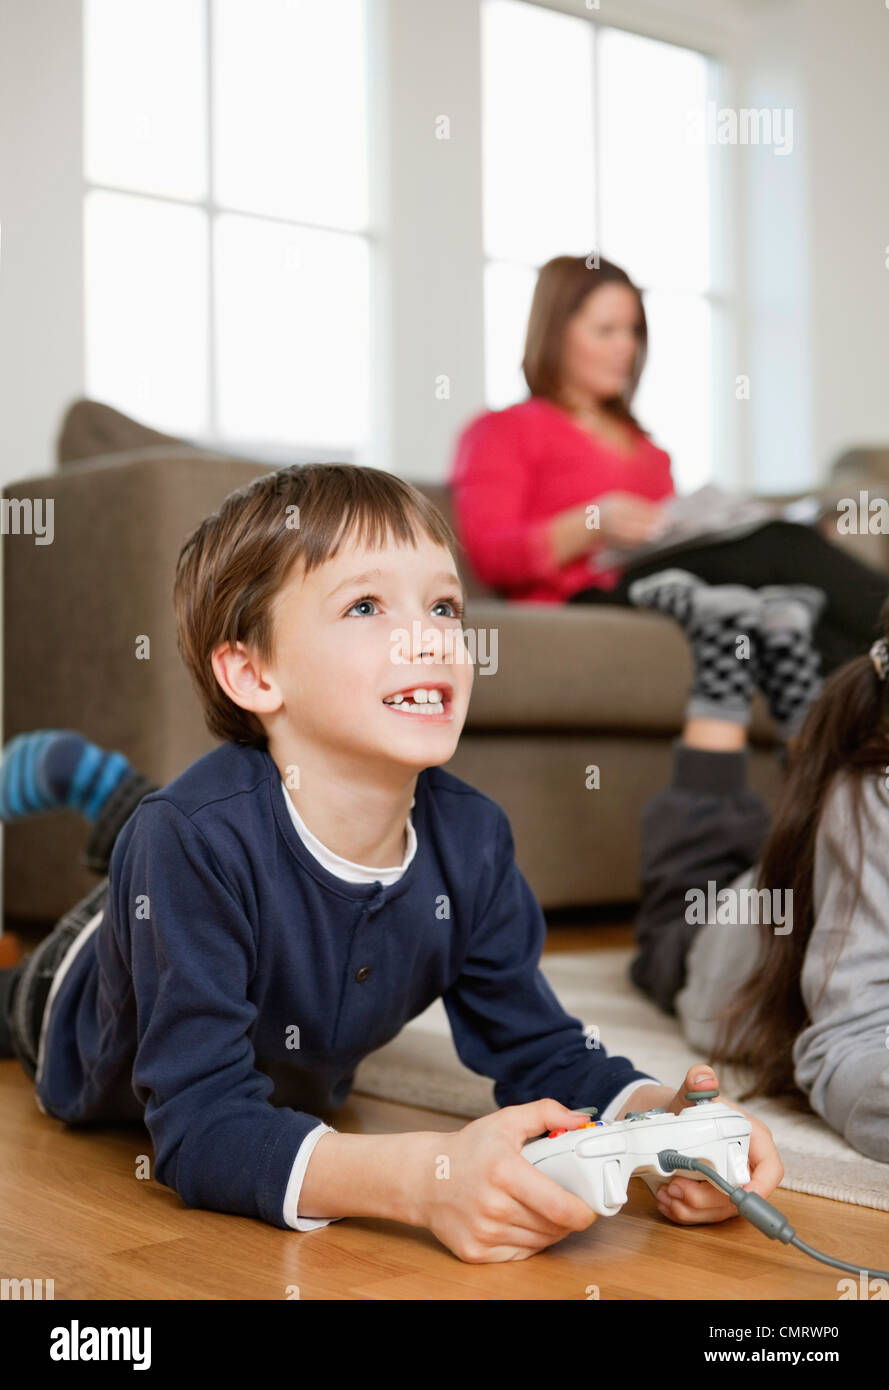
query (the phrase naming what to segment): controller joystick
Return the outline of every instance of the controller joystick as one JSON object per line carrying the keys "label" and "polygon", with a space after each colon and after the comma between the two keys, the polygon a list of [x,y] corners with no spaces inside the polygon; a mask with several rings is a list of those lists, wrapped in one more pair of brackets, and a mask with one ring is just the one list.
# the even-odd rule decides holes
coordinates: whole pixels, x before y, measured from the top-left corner
{"label": "controller joystick", "polygon": [[662,1149],[671,1149],[710,1164],[721,1177],[739,1187],[749,1181],[748,1155],[751,1126],[748,1118],[717,1099],[718,1091],[684,1092],[684,1099],[692,1101],[678,1115],[659,1108],[632,1113],[615,1122],[592,1120],[575,1129],[552,1130],[548,1136],[525,1144],[521,1152],[538,1170],[581,1198],[600,1215],[615,1215],[626,1202],[628,1181],[635,1175],[641,1176],[653,1193],[671,1180],[675,1172],[706,1182],[698,1172],[675,1169],[665,1173],[656,1157]]}

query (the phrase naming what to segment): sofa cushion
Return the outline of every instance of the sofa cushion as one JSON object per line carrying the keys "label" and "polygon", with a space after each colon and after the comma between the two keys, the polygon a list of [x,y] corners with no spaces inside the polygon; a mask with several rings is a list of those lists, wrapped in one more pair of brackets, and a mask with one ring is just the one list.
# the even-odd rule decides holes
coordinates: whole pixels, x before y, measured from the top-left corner
{"label": "sofa cushion", "polygon": [[[692,673],[688,642],[674,620],[661,615],[615,605],[508,604],[499,600],[469,600],[464,624],[476,670],[467,727],[496,729],[621,731],[655,735],[676,734],[682,724]],[[750,734],[758,742],[773,743],[775,735],[764,701],[757,691]]]}
{"label": "sofa cushion", "polygon": [[147,445],[182,445],[184,441],[144,425],[102,402],[81,398],[72,403],[65,412],[56,443],[57,456],[60,467],[64,468],[72,462],[132,449]]}

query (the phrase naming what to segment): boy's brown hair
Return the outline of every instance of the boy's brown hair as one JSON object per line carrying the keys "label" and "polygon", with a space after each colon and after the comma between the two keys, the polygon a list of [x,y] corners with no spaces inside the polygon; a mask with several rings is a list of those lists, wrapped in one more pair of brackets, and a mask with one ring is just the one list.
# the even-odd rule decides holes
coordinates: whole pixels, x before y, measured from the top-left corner
{"label": "boy's brown hair", "polygon": [[305,575],[334,556],[354,528],[357,542],[375,548],[388,543],[416,544],[417,530],[449,549],[459,567],[458,542],[442,513],[415,487],[391,473],[369,467],[339,463],[311,463],[286,467],[263,475],[229,494],[186,540],[178,557],[173,593],[179,652],[197,688],[207,727],[218,739],[265,748],[268,740],[259,717],[235,704],[219,686],[210,659],[218,645],[241,642],[255,650],[260,661],[274,661],[273,603],[297,560]]}

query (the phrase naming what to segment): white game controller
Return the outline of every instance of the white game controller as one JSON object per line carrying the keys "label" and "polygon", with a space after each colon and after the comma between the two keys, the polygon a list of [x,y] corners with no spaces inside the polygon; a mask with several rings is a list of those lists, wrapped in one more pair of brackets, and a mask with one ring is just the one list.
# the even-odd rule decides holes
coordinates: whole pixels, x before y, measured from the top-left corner
{"label": "white game controller", "polygon": [[738,1187],[749,1181],[748,1155],[751,1126],[748,1118],[715,1099],[719,1091],[685,1092],[685,1098],[694,1101],[677,1115],[658,1109],[628,1114],[621,1122],[591,1121],[577,1129],[551,1131],[549,1136],[526,1143],[521,1151],[538,1170],[587,1203],[598,1215],[615,1215],[626,1202],[628,1181],[636,1173],[642,1177],[653,1193],[672,1179],[674,1171],[701,1181],[707,1180],[692,1170],[663,1170],[656,1155],[666,1148],[710,1164],[718,1175]]}

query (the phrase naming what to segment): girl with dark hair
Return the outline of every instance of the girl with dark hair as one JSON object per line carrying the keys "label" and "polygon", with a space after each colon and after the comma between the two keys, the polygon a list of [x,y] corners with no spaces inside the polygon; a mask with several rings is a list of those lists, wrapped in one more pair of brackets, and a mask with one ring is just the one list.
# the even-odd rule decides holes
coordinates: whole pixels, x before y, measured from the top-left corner
{"label": "girl with dark hair", "polygon": [[[528,602],[629,603],[628,588],[633,579],[661,570],[665,561],[658,557],[622,569],[599,562],[600,551],[642,546],[654,537],[664,501],[674,495],[669,455],[651,441],[630,410],[647,353],[647,324],[641,294],[624,270],[603,258],[559,256],[541,267],[532,301],[522,365],[530,396],[504,410],[484,412],[465,427],[459,438],[450,478],[459,535],[479,579],[507,599]],[[888,578],[855,559],[811,527],[775,519],[734,529],[730,537],[672,552],[671,561],[711,584],[740,582],[749,586],[802,583],[819,586],[828,598],[813,635],[827,673],[873,641],[881,602],[889,595]],[[591,504],[599,511],[591,528]]]}
{"label": "girl with dark hair", "polygon": [[[889,804],[889,602],[881,609],[879,637],[867,655],[858,655],[820,685],[811,634],[825,597],[816,588],[708,586],[686,571],[668,570],[630,584],[630,602],[671,615],[689,635],[695,673],[683,733],[676,745],[672,782],[645,807],[642,830],[642,904],[634,927],[638,951],[629,971],[635,984],[681,1020],[688,1041],[713,1061],[740,1063],[751,1068],[751,1086],[738,1096],[779,1095],[817,1113],[862,1154],[889,1163],[889,870],[886,852]],[[747,727],[754,684],[761,688],[787,748],[786,776],[772,824],[764,804],[747,785]]]}

